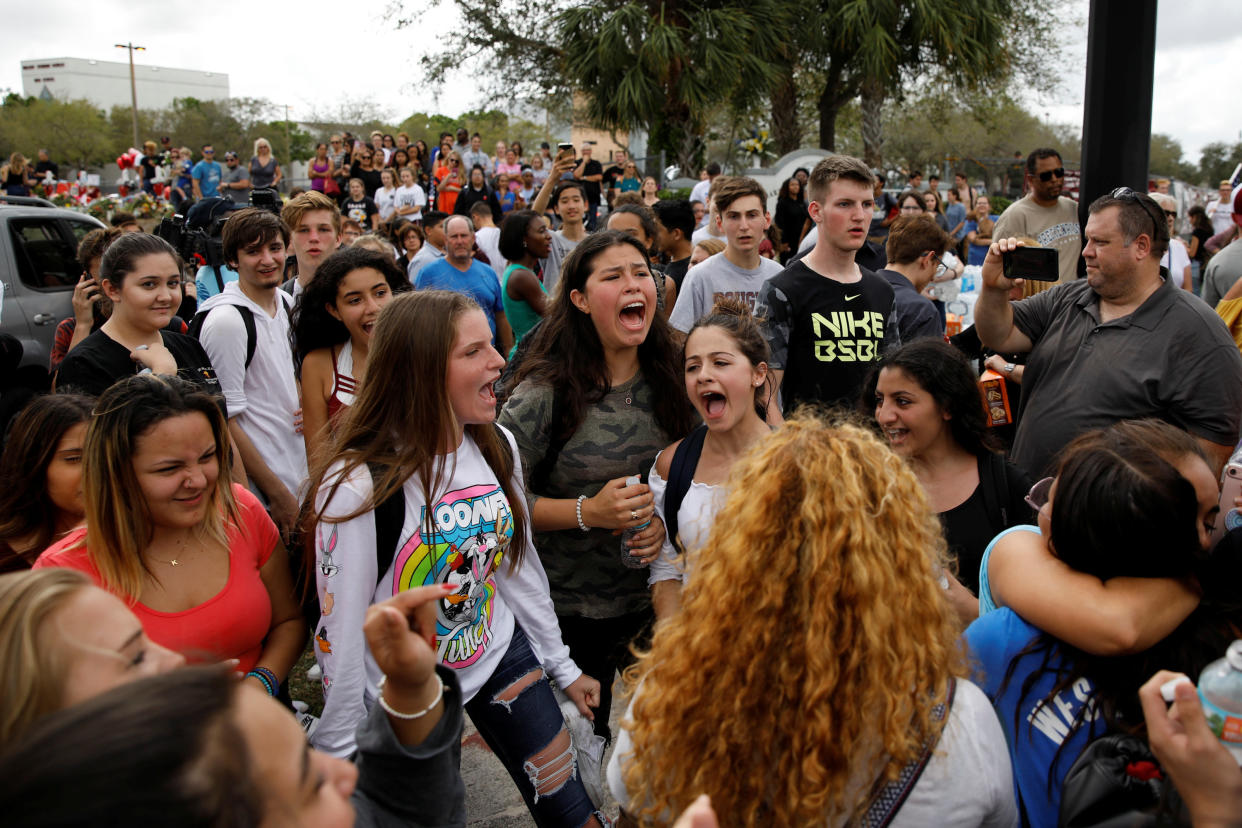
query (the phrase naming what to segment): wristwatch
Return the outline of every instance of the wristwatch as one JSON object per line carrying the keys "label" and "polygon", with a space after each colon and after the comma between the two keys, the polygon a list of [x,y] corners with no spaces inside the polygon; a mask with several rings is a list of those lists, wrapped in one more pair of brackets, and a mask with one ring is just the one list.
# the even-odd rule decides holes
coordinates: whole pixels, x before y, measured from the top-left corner
{"label": "wristwatch", "polygon": [[1003,370],[1008,374],[1012,374],[1015,368],[1015,364],[1011,362],[1006,362],[1003,367]]}

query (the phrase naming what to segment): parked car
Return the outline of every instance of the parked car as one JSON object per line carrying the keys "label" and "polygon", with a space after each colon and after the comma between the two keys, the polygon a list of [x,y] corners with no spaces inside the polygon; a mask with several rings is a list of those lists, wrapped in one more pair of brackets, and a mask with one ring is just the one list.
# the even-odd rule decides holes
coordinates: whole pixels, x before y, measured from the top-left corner
{"label": "parked car", "polygon": [[0,309],[0,331],[16,337],[23,346],[22,367],[37,366],[47,370],[56,327],[60,321],[72,315],[72,292],[83,271],[76,257],[78,243],[87,232],[105,226],[93,217],[72,210],[57,208],[42,199],[0,196],[0,282],[4,283]]}

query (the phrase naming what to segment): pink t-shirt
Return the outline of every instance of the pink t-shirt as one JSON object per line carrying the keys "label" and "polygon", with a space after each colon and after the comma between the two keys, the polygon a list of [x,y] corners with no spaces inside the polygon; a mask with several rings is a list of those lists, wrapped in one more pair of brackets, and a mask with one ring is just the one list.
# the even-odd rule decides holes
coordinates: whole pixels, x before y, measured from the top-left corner
{"label": "pink t-shirt", "polygon": [[[160,612],[135,602],[131,607],[150,640],[184,655],[190,662],[208,662],[236,658],[241,672],[246,673],[256,665],[271,624],[271,600],[259,574],[279,540],[278,530],[256,497],[244,487],[234,484],[233,493],[239,509],[241,524],[227,527],[230,562],[228,579],[223,589],[205,603],[180,612]],[[47,549],[34,564],[34,568],[63,567],[81,571],[103,588],[102,580],[84,544],[86,529],[82,527]]]}

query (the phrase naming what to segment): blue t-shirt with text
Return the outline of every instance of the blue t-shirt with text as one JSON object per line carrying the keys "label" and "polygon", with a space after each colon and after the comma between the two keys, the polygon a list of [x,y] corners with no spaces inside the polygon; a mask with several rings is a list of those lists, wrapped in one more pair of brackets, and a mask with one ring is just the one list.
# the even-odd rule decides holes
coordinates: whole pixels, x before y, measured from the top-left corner
{"label": "blue t-shirt with text", "polygon": [[[1057,826],[1063,779],[1086,745],[1106,729],[1092,698],[1094,688],[1089,679],[1080,678],[1045,704],[1040,705],[1059,681],[1058,669],[1065,665],[1062,654],[1054,644],[1046,669],[1041,670],[1046,650],[1020,655],[1042,632],[1008,608],[1003,607],[978,618],[963,633],[971,657],[983,673],[975,677],[994,706],[1009,745],[1014,777],[1014,786],[1032,826]],[[1022,693],[1029,676],[1039,673],[1027,693]],[[1084,721],[1072,735],[1068,735],[1073,724],[1080,715]],[[1013,661],[1017,662],[1007,682],[1006,676]],[[1056,762],[1050,787],[1048,773]]]}

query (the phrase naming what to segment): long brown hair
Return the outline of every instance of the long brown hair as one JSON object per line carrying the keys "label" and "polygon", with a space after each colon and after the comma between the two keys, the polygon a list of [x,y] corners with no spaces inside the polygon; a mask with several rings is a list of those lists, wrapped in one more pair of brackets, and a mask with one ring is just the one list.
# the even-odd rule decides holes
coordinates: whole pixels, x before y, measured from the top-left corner
{"label": "long brown hair", "polygon": [[[587,407],[602,400],[612,388],[603,349],[590,316],[579,310],[569,298],[572,290],[582,291],[598,256],[606,250],[619,245],[628,245],[638,250],[647,261],[647,252],[635,238],[617,231],[602,231],[591,235],[577,245],[564,262],[555,297],[533,339],[530,350],[513,383],[515,387],[527,378],[551,386],[556,398],[564,403],[559,421],[550,424],[549,433],[553,440],[569,439],[581,424]],[[652,309],[653,317],[648,334],[638,349],[638,358],[644,379],[651,385],[655,420],[669,441],[681,439],[695,426],[695,414],[686,394],[679,358],[680,349],[666,320]]]}
{"label": "long brown hair", "polygon": [[[371,511],[395,493],[413,476],[418,475],[425,500],[429,505],[439,496],[447,476],[446,457],[442,452],[444,436],[460,427],[446,390],[447,370],[461,315],[480,307],[466,295],[450,291],[424,290],[398,295],[381,311],[373,335],[365,377],[353,405],[345,409],[335,434],[322,454],[312,460],[310,482],[303,506],[303,528],[306,538],[307,572],[314,569],[313,527],[321,521],[341,523]],[[514,526],[508,557],[512,571],[520,564],[528,530],[524,504],[524,492],[513,485],[515,466],[513,451],[493,424],[466,424],[463,431],[473,439],[508,499]],[[371,497],[352,513],[343,517],[322,516],[341,485],[356,469],[374,464],[385,469],[374,482]],[[315,507],[319,492],[327,487],[323,510]],[[343,468],[328,481],[328,470],[339,461]]]}
{"label": "long brown hair", "polygon": [[152,575],[141,554],[154,537],[154,525],[135,473],[133,457],[139,441],[148,431],[166,419],[199,412],[208,420],[215,442],[215,457],[219,470],[215,487],[209,494],[205,520],[194,529],[197,541],[229,546],[226,531],[227,524],[242,526],[232,492],[228,452],[230,443],[225,418],[213,397],[177,377],[141,374],[118,381],[100,396],[86,434],[83,483],[87,530],[81,545],[85,545],[106,589],[134,604],[142,589],[144,575]]}
{"label": "long brown hair", "polygon": [[92,400],[88,397],[70,394],[56,394],[35,398],[14,420],[0,459],[0,539],[12,546],[15,541],[29,541],[30,545],[14,552],[29,565],[54,541],[59,510],[47,495],[47,470],[54,458],[64,435],[76,425],[87,422],[91,415]]}
{"label": "long brown hair", "polygon": [[[937,581],[946,555],[940,524],[916,478],[904,462],[867,431],[855,425],[833,425],[801,412],[776,432],[756,444],[733,468],[728,495],[686,587],[680,612],[655,630],[652,646],[625,675],[629,688],[638,688],[629,723],[634,753],[623,774],[631,802],[620,804],[646,824],[661,822],[705,792],[733,825],[834,825],[857,812],[873,778],[893,779],[945,726],[932,709],[946,699],[951,677],[966,675],[953,615]],[[709,665],[710,679],[692,665]]]}

